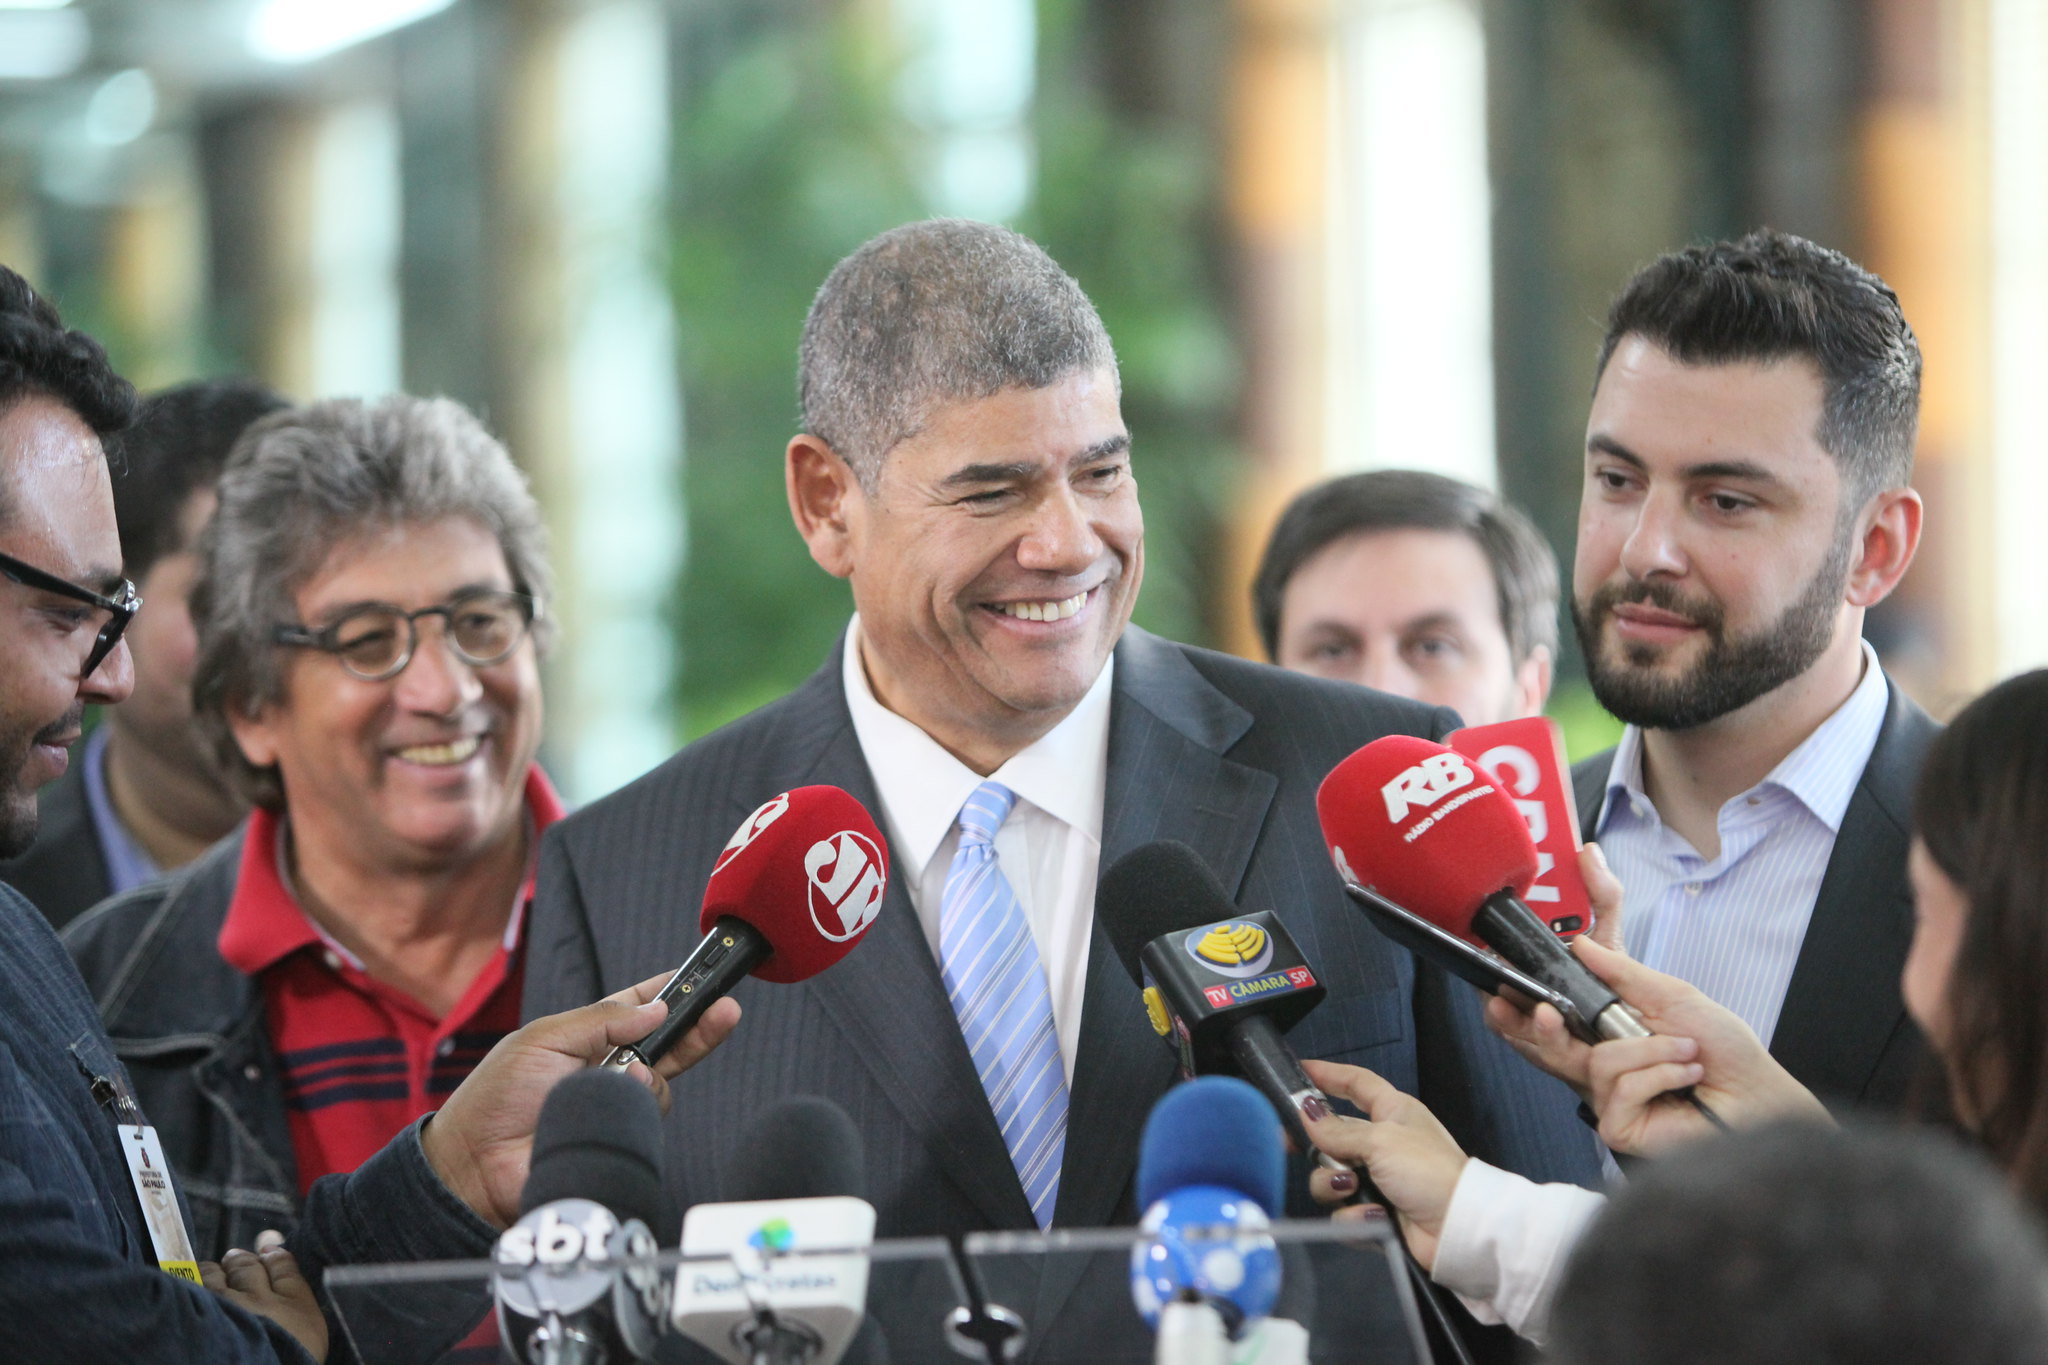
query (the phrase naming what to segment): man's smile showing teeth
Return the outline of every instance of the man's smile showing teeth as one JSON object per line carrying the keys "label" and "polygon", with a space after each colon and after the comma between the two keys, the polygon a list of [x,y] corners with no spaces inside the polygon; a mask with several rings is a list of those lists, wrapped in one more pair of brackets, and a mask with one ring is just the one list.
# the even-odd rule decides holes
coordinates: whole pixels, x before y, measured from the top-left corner
{"label": "man's smile showing teeth", "polygon": [[1067,619],[1077,614],[1085,604],[1089,594],[1085,591],[1070,598],[1054,601],[989,603],[994,610],[1022,620],[1044,622]]}
{"label": "man's smile showing teeth", "polygon": [[445,744],[411,746],[396,751],[396,756],[406,761],[429,766],[449,766],[463,762],[476,753],[481,744],[478,736],[468,736]]}

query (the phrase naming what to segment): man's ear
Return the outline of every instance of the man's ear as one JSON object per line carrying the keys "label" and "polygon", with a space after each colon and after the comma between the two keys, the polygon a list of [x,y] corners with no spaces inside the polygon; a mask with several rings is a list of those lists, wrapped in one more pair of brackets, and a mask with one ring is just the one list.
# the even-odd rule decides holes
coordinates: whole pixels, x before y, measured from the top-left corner
{"label": "man's ear", "polygon": [[1844,595],[1848,605],[1868,609],[1888,596],[1911,566],[1920,538],[1925,507],[1919,494],[1909,487],[1878,492],[1857,520],[1860,529]]}
{"label": "man's ear", "polygon": [[269,705],[253,711],[236,704],[225,706],[225,719],[231,735],[245,760],[253,767],[263,769],[275,767],[278,762],[278,748],[269,718],[272,709]]}
{"label": "man's ear", "polygon": [[1532,647],[1529,654],[1514,669],[1514,699],[1517,707],[1516,718],[1528,718],[1542,715],[1551,689],[1554,667],[1550,647],[1540,644]]}
{"label": "man's ear", "polygon": [[786,449],[785,472],[786,490],[794,522],[817,564],[836,578],[849,578],[854,570],[856,544],[866,510],[866,496],[850,464],[819,437],[801,433],[791,439]]}

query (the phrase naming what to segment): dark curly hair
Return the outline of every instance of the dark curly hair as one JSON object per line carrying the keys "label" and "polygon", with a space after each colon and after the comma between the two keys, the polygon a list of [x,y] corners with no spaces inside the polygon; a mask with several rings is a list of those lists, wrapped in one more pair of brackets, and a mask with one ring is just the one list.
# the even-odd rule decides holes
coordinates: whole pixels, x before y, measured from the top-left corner
{"label": "dark curly hair", "polygon": [[[0,414],[31,394],[46,394],[72,410],[105,441],[124,430],[132,420],[138,403],[134,387],[114,372],[103,346],[82,332],[66,329],[56,308],[36,292],[20,274],[0,264]],[[0,516],[5,514],[4,488],[0,488]]]}

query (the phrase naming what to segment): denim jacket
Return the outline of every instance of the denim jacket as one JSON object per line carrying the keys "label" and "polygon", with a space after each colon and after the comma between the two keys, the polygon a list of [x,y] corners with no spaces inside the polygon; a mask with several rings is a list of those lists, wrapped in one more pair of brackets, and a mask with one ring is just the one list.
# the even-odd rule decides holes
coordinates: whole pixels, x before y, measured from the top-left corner
{"label": "denim jacket", "polygon": [[[95,1097],[93,1079],[119,1082],[126,1076],[77,971],[43,918],[13,890],[0,886],[0,1214],[0,1359],[15,1365],[91,1365],[166,1360],[238,1365],[309,1358],[283,1331],[158,1268],[111,1115]],[[292,1246],[311,1282],[319,1284],[328,1265],[470,1258],[488,1255],[493,1232],[432,1173],[414,1124],[354,1173],[321,1179],[305,1201]],[[351,1309],[351,1333],[331,1325],[330,1362],[353,1360],[357,1346],[380,1360],[433,1360],[467,1331],[484,1307],[473,1291],[414,1289]]]}
{"label": "denim jacket", "polygon": [[263,998],[257,982],[223,960],[217,943],[233,894],[244,840],[239,830],[176,875],[109,900],[66,927],[62,937],[94,997],[118,1058],[126,1065],[144,1110],[152,1115],[191,1210],[194,1245],[201,1258],[216,1259],[229,1247],[250,1247],[259,1231],[272,1227],[291,1237],[299,1214],[299,1184],[282,1094],[266,1033]]}

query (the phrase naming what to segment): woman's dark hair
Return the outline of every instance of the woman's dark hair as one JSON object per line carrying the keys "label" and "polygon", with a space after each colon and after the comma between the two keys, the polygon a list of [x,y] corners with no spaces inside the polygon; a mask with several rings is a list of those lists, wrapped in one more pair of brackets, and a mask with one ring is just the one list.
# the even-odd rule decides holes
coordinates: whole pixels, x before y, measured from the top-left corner
{"label": "woman's dark hair", "polygon": [[1920,775],[1915,802],[1916,833],[1934,863],[1962,892],[1970,908],[1946,993],[1949,1036],[1944,1045],[1953,1088],[1968,1122],[2016,1187],[2040,1208],[2048,1208],[2048,1009],[2043,1008],[2044,983],[2048,983],[2048,670],[2036,670],[2005,681],[1972,702],[1932,744]]}

